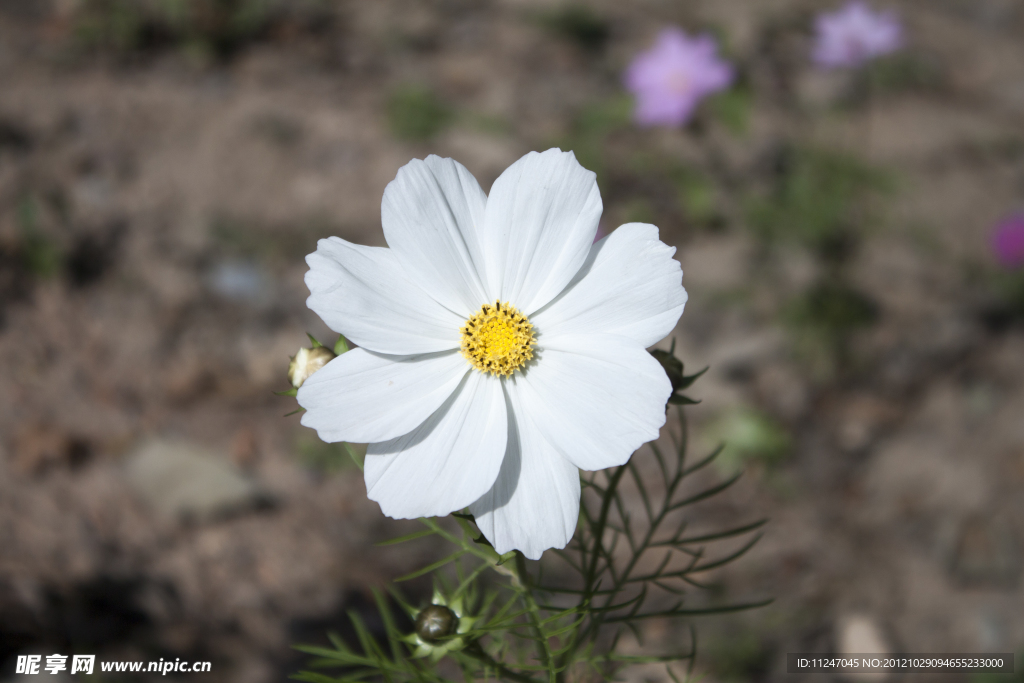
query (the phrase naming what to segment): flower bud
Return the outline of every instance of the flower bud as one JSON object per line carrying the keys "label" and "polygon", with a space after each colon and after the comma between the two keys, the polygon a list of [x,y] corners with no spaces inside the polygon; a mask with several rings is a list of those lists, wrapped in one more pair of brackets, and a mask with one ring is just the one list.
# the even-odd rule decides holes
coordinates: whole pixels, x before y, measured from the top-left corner
{"label": "flower bud", "polygon": [[667,352],[660,349],[655,349],[649,353],[659,362],[669,378],[674,393],[687,386],[683,363],[679,359],[675,357],[671,351]]}
{"label": "flower bud", "polygon": [[329,349],[322,346],[311,348],[301,348],[291,360],[288,371],[289,379],[293,387],[298,388],[313,374],[320,369],[337,355]]}
{"label": "flower bud", "polygon": [[700,402],[678,393],[689,388],[708,368],[691,375],[685,375],[683,362],[674,356],[675,344],[674,339],[669,351],[655,349],[650,352],[662,367],[671,383],[672,393],[668,400],[668,404],[675,405],[692,405]]}
{"label": "flower bud", "polygon": [[430,643],[436,642],[447,636],[454,634],[458,625],[459,620],[457,616],[451,609],[443,605],[431,604],[419,613],[415,621],[415,632],[421,639]]}

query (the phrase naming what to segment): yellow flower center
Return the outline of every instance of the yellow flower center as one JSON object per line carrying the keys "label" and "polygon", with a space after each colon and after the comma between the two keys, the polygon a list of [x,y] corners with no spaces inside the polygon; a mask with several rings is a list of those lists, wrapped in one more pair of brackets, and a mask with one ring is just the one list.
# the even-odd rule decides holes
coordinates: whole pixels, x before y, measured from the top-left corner
{"label": "yellow flower center", "polygon": [[484,304],[478,312],[469,318],[461,329],[462,334],[461,351],[473,366],[482,372],[508,377],[533,357],[532,348],[535,341],[533,327],[528,317],[506,302],[497,301],[493,304]]}

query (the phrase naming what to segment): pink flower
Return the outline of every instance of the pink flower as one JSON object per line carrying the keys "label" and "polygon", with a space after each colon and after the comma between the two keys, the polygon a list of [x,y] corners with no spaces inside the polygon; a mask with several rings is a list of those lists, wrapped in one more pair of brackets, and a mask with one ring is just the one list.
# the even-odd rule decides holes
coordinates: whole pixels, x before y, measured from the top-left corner
{"label": "pink flower", "polygon": [[812,54],[813,61],[818,65],[826,68],[849,67],[858,67],[876,57],[894,52],[902,46],[902,25],[893,11],[875,12],[862,0],[852,0],[837,12],[821,14],[817,17],[815,41]]}
{"label": "pink flower", "polygon": [[1004,267],[1008,269],[1016,269],[1024,266],[1024,214],[1016,214],[1005,219],[998,224],[992,234],[991,246],[997,261]]}
{"label": "pink flower", "polygon": [[691,39],[679,28],[667,28],[660,33],[654,47],[636,57],[625,73],[625,85],[637,98],[634,119],[641,126],[680,126],[690,118],[696,106],[704,97],[728,87],[733,79],[733,68],[717,56],[717,44],[711,36],[703,35]]}

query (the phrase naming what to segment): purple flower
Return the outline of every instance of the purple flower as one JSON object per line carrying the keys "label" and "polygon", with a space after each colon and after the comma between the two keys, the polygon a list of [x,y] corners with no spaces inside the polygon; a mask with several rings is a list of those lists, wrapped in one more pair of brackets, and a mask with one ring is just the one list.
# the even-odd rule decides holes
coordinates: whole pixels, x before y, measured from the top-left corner
{"label": "purple flower", "polygon": [[667,28],[660,33],[654,47],[636,57],[625,73],[625,85],[637,98],[634,119],[641,126],[663,125],[680,126],[688,120],[699,101],[708,95],[728,87],[733,79],[733,68],[717,56],[717,46],[713,38],[707,35],[691,38],[679,28]]}
{"label": "purple flower", "polygon": [[875,57],[891,53],[902,46],[902,25],[893,11],[874,12],[863,0],[851,0],[839,11],[819,15],[816,20],[816,33],[812,56],[814,63],[826,68],[847,67],[859,67]]}
{"label": "purple flower", "polygon": [[996,226],[991,239],[991,246],[997,261],[1004,267],[1008,269],[1016,269],[1024,266],[1024,212],[1006,218]]}

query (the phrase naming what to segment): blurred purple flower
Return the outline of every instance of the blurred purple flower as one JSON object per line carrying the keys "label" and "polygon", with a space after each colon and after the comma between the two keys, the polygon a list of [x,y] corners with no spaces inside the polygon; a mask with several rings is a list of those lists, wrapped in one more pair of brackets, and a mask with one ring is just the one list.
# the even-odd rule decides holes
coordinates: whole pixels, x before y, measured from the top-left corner
{"label": "blurred purple flower", "polygon": [[703,35],[691,38],[679,28],[667,28],[660,33],[654,47],[636,57],[625,73],[625,85],[637,98],[634,119],[641,126],[663,125],[680,126],[689,119],[700,100],[710,94],[727,88],[733,80],[733,67],[717,57],[717,44],[711,36]]}
{"label": "blurred purple flower", "polygon": [[1002,266],[1008,269],[1016,269],[1024,266],[1024,213],[1009,216],[997,225],[993,233],[991,243],[992,249],[997,260]]}
{"label": "blurred purple flower", "polygon": [[902,26],[894,11],[873,12],[863,0],[851,0],[838,11],[819,15],[816,20],[816,33],[812,56],[813,60],[817,65],[828,68],[861,66],[873,58],[893,52],[902,46]]}

